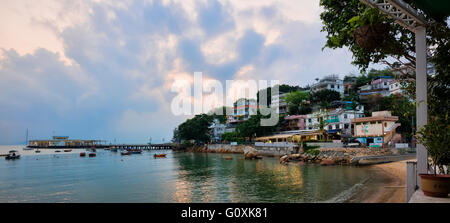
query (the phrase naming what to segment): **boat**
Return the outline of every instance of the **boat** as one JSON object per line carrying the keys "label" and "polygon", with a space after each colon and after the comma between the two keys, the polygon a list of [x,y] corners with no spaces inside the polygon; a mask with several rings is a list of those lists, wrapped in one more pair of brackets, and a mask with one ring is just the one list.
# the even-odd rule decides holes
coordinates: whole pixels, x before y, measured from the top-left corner
{"label": "boat", "polygon": [[80,157],[85,157],[86,155],[86,153],[85,152],[81,152],[80,155]]}
{"label": "boat", "polygon": [[127,150],[123,151],[122,150],[121,155],[131,155],[131,152]]}
{"label": "boat", "polygon": [[4,158],[7,160],[19,159],[20,158],[20,154],[18,154],[16,150],[11,150],[7,156]]}
{"label": "boat", "polygon": [[154,158],[166,158],[166,155],[168,154],[154,154]]}
{"label": "boat", "polygon": [[40,153],[41,151],[37,149],[36,151],[35,149],[35,153]]}
{"label": "boat", "polygon": [[[22,149],[25,150],[32,150],[34,149],[27,146],[26,146]],[[27,128],[26,135],[26,144],[28,144],[28,130]]]}
{"label": "boat", "polygon": [[141,154],[142,152],[142,150],[140,149],[131,149],[127,151],[131,152],[131,154]]}
{"label": "boat", "polygon": [[225,156],[224,159],[227,160],[231,160],[234,159],[230,156]]}
{"label": "boat", "polygon": [[71,152],[73,150],[71,149],[68,149],[64,150],[64,152]]}
{"label": "boat", "polygon": [[56,153],[62,152],[59,150],[55,150],[55,154]]}
{"label": "boat", "polygon": [[89,157],[96,157],[96,153],[89,153]]}

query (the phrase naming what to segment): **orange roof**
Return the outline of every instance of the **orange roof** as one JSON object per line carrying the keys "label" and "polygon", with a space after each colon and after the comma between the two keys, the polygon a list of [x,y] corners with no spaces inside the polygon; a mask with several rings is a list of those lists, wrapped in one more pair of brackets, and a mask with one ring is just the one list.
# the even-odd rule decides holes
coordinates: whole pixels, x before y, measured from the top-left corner
{"label": "orange roof", "polygon": [[368,122],[375,121],[398,121],[398,116],[375,116],[373,117],[368,117],[356,118],[351,120],[352,123]]}

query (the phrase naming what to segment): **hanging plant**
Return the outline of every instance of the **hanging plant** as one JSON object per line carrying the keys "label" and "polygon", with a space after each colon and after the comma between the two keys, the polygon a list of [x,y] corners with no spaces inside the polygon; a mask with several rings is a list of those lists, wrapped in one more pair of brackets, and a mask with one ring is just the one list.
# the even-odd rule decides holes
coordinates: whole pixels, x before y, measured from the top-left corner
{"label": "hanging plant", "polygon": [[356,16],[346,22],[350,24],[353,38],[354,38],[356,43],[361,47],[365,49],[374,49],[382,45],[388,37],[389,31],[389,25],[382,22],[387,20],[385,20],[385,16],[379,13],[378,10],[371,8],[367,8],[360,16]]}

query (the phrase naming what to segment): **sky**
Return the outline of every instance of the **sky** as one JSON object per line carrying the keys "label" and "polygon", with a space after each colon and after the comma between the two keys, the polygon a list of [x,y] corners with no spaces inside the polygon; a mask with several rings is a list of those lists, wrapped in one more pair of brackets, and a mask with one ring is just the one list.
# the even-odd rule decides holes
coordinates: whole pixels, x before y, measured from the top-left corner
{"label": "sky", "polygon": [[[194,72],[202,72],[204,80],[216,80],[225,85],[225,80],[279,80],[281,84],[299,85],[303,86],[314,83],[315,79],[331,74],[338,74],[342,77],[350,73],[359,73],[357,67],[351,65],[352,54],[346,49],[322,49],[326,40],[321,28],[319,0],[168,0],[140,1],[124,0],[118,1],[98,0],[72,1],[68,0],[0,0],[0,105],[0,145],[24,143],[27,128],[29,132],[29,139],[46,139],[56,134],[81,139],[99,139],[124,143],[147,143],[151,136],[152,142],[170,141],[174,128],[191,116],[187,115],[174,115],[170,105],[177,93],[172,91],[172,85],[178,81],[192,82]],[[240,88],[236,85],[230,88]]]}

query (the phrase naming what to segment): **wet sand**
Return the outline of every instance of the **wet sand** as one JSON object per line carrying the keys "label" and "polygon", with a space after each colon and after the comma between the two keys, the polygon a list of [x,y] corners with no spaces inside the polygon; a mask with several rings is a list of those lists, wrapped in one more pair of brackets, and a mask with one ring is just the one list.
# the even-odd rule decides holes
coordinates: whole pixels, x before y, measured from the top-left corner
{"label": "wet sand", "polygon": [[371,172],[371,178],[366,182],[364,187],[361,191],[350,198],[345,202],[354,203],[406,203],[406,162],[411,160],[404,160],[395,162],[374,165],[369,167],[369,171]]}

